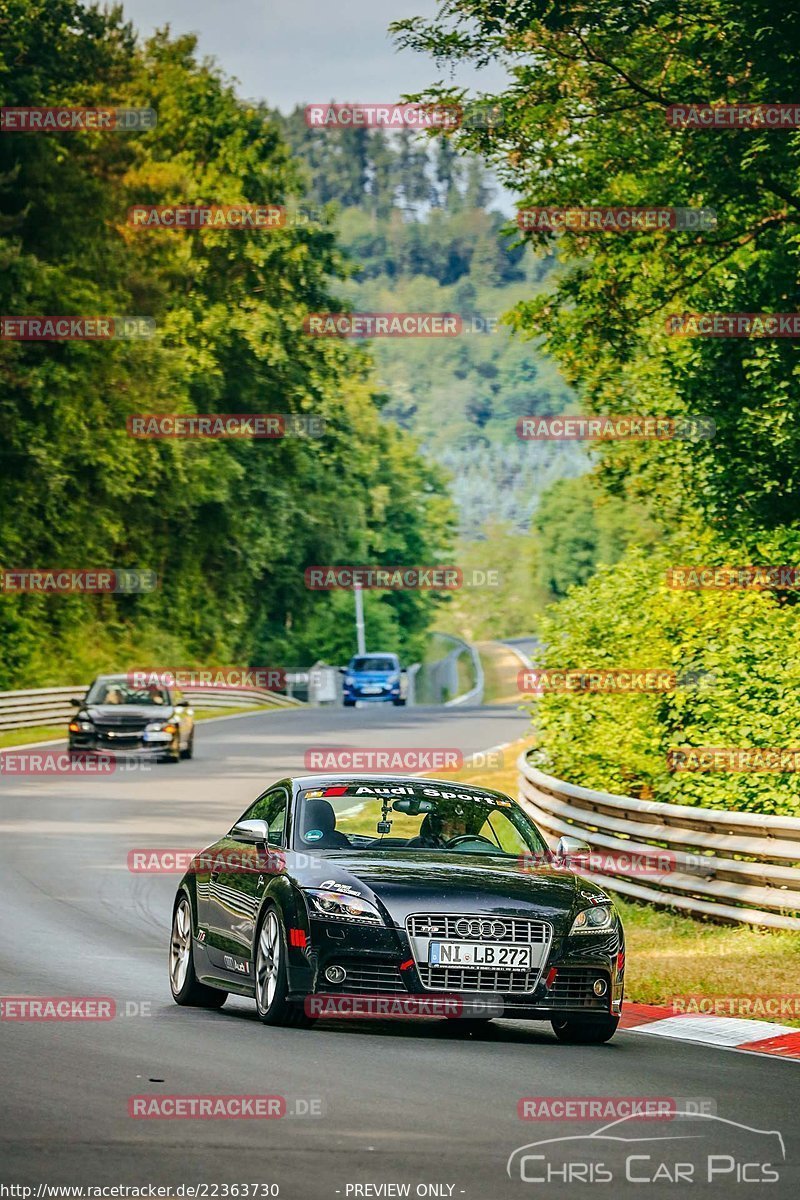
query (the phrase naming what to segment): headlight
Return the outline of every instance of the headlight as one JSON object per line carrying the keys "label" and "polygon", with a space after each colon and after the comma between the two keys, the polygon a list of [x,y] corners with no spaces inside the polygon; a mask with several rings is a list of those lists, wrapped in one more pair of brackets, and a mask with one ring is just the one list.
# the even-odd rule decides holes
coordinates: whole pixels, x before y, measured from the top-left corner
{"label": "headlight", "polygon": [[72,732],[91,732],[94,728],[93,724],[87,720],[74,720],[69,725],[69,730]]}
{"label": "headlight", "polygon": [[345,675],[344,682],[346,686],[354,686],[355,681],[352,675]]}
{"label": "headlight", "polygon": [[362,898],[338,891],[312,888],[305,890],[312,916],[321,916],[333,919],[383,925],[383,919],[374,905]]}
{"label": "headlight", "polygon": [[586,934],[608,930],[613,922],[613,912],[610,906],[599,905],[582,911],[576,916],[569,935]]}
{"label": "headlight", "polygon": [[173,721],[156,721],[148,723],[144,730],[147,732],[162,732],[175,733],[179,727]]}

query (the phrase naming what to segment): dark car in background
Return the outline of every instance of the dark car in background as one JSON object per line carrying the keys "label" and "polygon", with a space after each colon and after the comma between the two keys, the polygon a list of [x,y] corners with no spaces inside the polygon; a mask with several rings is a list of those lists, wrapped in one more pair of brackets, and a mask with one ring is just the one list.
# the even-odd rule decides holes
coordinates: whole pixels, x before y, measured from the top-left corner
{"label": "dark car in background", "polygon": [[460,1002],[453,1015],[474,1021],[473,1013],[550,1022],[560,1041],[601,1044],[615,1034],[621,1012],[625,958],[624,933],[614,905],[602,888],[563,865],[566,859],[589,846],[567,838],[555,859],[540,832],[514,800],[496,791],[428,778],[314,775],[280,781],[260,795],[224,837],[196,856],[178,888],[173,909],[169,964],[171,991],[178,1005],[220,1008],[228,993],[255,998],[259,1018],[267,1025],[308,1024],[334,999],[376,997],[405,1004],[446,997]]}
{"label": "dark car in background", "polygon": [[393,653],[370,653],[354,656],[344,670],[343,691],[343,705],[352,707],[358,702],[385,702],[390,701],[398,707],[406,704],[406,681],[397,655]]}
{"label": "dark car in background", "polygon": [[170,762],[192,757],[194,742],[194,714],[189,702],[183,698],[178,689],[158,683],[135,687],[124,674],[96,677],[83,699],[73,699],[72,704],[78,709],[69,724],[69,753],[101,752],[122,755],[133,754],[150,756]]}

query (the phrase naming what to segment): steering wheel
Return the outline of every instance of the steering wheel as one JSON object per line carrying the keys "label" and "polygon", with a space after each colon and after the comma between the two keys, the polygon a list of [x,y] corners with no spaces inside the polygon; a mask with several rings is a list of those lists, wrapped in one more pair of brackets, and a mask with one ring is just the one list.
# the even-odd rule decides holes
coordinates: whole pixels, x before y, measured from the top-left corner
{"label": "steering wheel", "polygon": [[496,844],[486,837],[480,834],[464,834],[456,835],[444,843],[448,847],[453,847],[464,841],[474,842],[479,841],[490,845],[494,849]]}

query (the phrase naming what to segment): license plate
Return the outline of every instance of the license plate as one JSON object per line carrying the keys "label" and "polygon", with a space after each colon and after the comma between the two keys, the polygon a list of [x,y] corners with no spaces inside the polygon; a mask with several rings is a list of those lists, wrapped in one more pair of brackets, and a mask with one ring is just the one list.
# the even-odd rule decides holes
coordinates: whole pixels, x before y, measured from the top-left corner
{"label": "license plate", "polygon": [[172,735],[164,732],[149,731],[142,734],[142,741],[146,743],[159,743],[170,742],[172,739]]}
{"label": "license plate", "polygon": [[361,687],[362,694],[376,694],[380,693],[382,689],[379,685],[365,685]]}
{"label": "license plate", "polygon": [[530,945],[468,943],[464,942],[444,943],[430,942],[429,961],[431,965],[450,966],[483,966],[503,968],[530,968],[532,964],[531,949]]}

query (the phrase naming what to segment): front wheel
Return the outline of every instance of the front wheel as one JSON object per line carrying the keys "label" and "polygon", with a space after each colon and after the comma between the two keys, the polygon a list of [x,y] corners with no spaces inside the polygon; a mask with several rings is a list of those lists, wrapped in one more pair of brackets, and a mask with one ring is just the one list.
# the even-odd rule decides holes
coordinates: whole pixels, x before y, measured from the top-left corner
{"label": "front wheel", "polygon": [[180,751],[180,757],[187,760],[192,759],[193,755],[194,733],[194,729],[192,729],[187,742],[186,748]]}
{"label": "front wheel", "polygon": [[342,702],[344,707],[355,707],[355,701],[350,699],[346,699]]}
{"label": "front wheel", "polygon": [[163,761],[170,763],[178,763],[182,756],[180,746],[180,735],[177,733],[167,752],[163,755]]}
{"label": "front wheel", "polygon": [[616,1032],[619,1022],[619,1016],[605,1016],[597,1019],[565,1018],[554,1019],[551,1023],[554,1031],[559,1040],[565,1043],[580,1044],[601,1044],[609,1041]]}
{"label": "front wheel", "polygon": [[398,698],[393,701],[394,706],[406,706],[406,699],[402,698]]}
{"label": "front wheel", "polygon": [[170,944],[169,963],[170,986],[173,998],[178,1005],[216,1009],[221,1008],[227,998],[227,993],[200,983],[197,979],[194,967],[192,949],[192,917],[189,897],[182,893],[175,906]]}
{"label": "front wheel", "polygon": [[255,995],[258,1017],[264,1025],[307,1026],[313,1025],[313,1018],[308,1017],[301,1006],[287,1000],[288,982],[286,938],[277,909],[271,904],[265,911],[256,939],[255,964]]}

